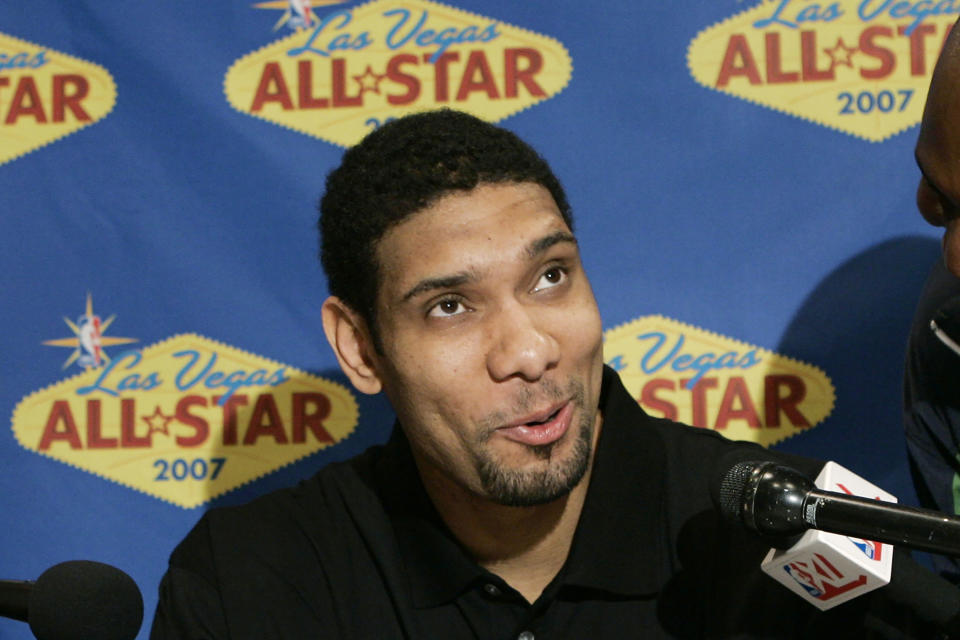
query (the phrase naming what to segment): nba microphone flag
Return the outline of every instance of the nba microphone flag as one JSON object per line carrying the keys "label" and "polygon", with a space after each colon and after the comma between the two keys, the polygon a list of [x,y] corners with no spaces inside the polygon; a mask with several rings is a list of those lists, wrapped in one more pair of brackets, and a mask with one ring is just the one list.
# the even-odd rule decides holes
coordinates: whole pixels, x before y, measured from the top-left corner
{"label": "nba microphone flag", "polygon": [[[785,550],[771,549],[761,565],[764,572],[820,609],[826,610],[889,583],[894,549],[892,545],[833,533],[810,529],[791,547]],[[819,489],[892,502],[898,502],[895,497],[834,462],[827,462],[816,479],[815,484]]]}

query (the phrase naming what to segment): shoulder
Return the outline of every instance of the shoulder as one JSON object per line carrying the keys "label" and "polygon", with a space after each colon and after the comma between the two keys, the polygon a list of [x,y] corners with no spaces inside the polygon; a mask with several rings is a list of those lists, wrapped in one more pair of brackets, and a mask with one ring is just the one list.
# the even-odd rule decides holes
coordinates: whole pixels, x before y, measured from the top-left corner
{"label": "shoulder", "polygon": [[[210,637],[272,638],[277,637],[350,637],[353,593],[380,585],[379,567],[397,565],[390,524],[371,474],[379,456],[378,447],[352,460],[328,466],[296,487],[271,493],[244,505],[215,508],[204,515],[171,555],[154,624],[157,638],[183,637],[183,629],[217,628],[230,630]],[[382,608],[383,597],[374,604]]]}
{"label": "shoulder", "polygon": [[754,442],[731,440],[718,431],[686,425],[669,419],[650,416],[625,389],[616,373],[609,369],[605,372],[604,419],[604,430],[609,432],[616,445],[638,449],[652,449],[661,457],[666,472],[671,479],[678,475],[706,479],[723,470],[722,466],[729,460],[731,465],[738,461],[749,460],[771,460],[794,467],[805,473],[818,473],[824,462],[768,449]]}
{"label": "shoulder", "polygon": [[[796,455],[773,449],[769,449],[754,442],[729,439],[717,431],[678,423],[664,419],[651,418],[651,422],[660,435],[668,449],[672,458],[690,463],[698,462],[699,471],[716,474],[725,472],[726,467],[742,461],[772,461],[792,467],[806,474],[815,476],[823,466],[824,461]],[[703,462],[712,462],[714,466],[706,467]]]}
{"label": "shoulder", "polygon": [[305,549],[324,548],[339,541],[358,527],[369,526],[383,517],[382,510],[375,486],[369,472],[378,456],[379,446],[354,459],[329,465],[296,486],[272,492],[243,505],[214,508],[203,515],[195,526],[174,551],[170,560],[171,566],[193,569],[203,573],[213,572],[220,573],[236,559],[253,555],[275,563],[295,563]]}
{"label": "shoulder", "polygon": [[604,419],[599,453],[619,468],[639,467],[643,482],[656,483],[673,522],[682,521],[701,512],[711,512],[714,508],[711,495],[726,473],[736,464],[747,461],[771,461],[791,467],[812,478],[818,474],[823,465],[822,461],[796,456],[765,448],[753,442],[730,440],[717,431],[683,424],[668,419],[649,416],[625,389],[616,374],[609,370],[605,376]]}

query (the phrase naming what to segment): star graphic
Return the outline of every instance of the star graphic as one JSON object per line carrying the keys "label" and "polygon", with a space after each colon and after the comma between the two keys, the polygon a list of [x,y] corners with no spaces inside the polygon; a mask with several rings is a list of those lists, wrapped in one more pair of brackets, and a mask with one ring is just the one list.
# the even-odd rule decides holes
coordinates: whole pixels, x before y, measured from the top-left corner
{"label": "star graphic", "polygon": [[386,76],[383,74],[376,74],[372,69],[369,64],[362,75],[351,76],[360,84],[361,90],[361,94],[371,90],[373,93],[380,94],[379,87],[379,82]]}
{"label": "star graphic", "polygon": [[[99,317],[94,314],[91,294],[87,293],[85,313],[79,319],[86,324],[94,323],[99,326],[99,334],[97,338],[97,348],[102,347],[133,343],[139,341],[135,338],[115,337],[103,336],[116,317],[112,315],[101,323]],[[68,318],[64,317],[64,321],[74,334],[73,338],[63,338],[48,340],[41,342],[47,346],[70,347],[76,349],[65,362],[62,368],[64,370],[80,358],[84,351],[82,343],[84,330]],[[110,358],[105,351],[99,350],[99,357],[104,362],[109,362]],[[86,369],[93,368],[103,363],[92,364],[81,360],[81,365]]]}
{"label": "star graphic", "polygon": [[251,5],[257,9],[285,10],[273,28],[273,32],[286,24],[297,31],[309,28],[313,28],[317,20],[311,5],[316,6],[326,6],[344,3],[348,0],[269,0]]}
{"label": "star graphic", "polygon": [[831,59],[831,71],[835,69],[838,65],[844,65],[853,69],[852,60],[852,55],[858,51],[858,47],[848,47],[843,43],[842,36],[833,48],[825,48],[824,51]]}
{"label": "star graphic", "polygon": [[165,435],[169,435],[168,426],[170,422],[174,419],[174,416],[168,416],[163,413],[158,405],[157,405],[153,414],[148,416],[141,416],[141,419],[145,421],[149,428],[149,433],[159,432]]}

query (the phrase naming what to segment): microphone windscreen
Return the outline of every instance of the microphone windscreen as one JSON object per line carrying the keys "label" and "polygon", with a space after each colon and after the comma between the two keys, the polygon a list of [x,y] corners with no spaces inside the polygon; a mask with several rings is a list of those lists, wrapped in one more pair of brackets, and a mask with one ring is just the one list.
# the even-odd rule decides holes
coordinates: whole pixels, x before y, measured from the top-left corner
{"label": "microphone windscreen", "polygon": [[742,507],[744,503],[746,489],[748,482],[758,465],[763,464],[756,461],[741,461],[727,468],[718,481],[714,482],[711,491],[715,506],[724,518],[729,521],[742,524]]}
{"label": "microphone windscreen", "polygon": [[748,483],[754,471],[771,461],[762,459],[767,452],[757,452],[751,448],[736,448],[721,456],[715,461],[709,489],[714,506],[726,521],[741,525],[746,524],[743,519],[743,506]]}
{"label": "microphone windscreen", "polygon": [[51,567],[38,578],[30,595],[28,623],[37,640],[133,640],[139,631],[143,617],[143,600],[139,589],[131,577],[115,567],[92,561],[69,561]]}

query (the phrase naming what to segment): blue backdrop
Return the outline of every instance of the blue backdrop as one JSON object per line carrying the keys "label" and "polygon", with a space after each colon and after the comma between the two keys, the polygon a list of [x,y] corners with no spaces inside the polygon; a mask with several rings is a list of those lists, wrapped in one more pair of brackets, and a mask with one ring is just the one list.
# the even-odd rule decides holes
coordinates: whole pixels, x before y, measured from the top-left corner
{"label": "blue backdrop", "polygon": [[[156,406],[174,429],[190,423],[174,406],[188,390],[139,389],[77,396],[80,383],[126,352],[192,333],[251,355],[233,367],[252,372],[263,358],[300,379],[347,385],[322,334],[319,309],[327,289],[316,257],[315,206],[326,174],[343,153],[334,135],[394,115],[383,96],[403,94],[400,72],[427,69],[424,60],[388,71],[391,55],[433,53],[437,39],[383,42],[400,10],[444,24],[493,26],[499,38],[483,39],[479,28],[445,49],[460,55],[450,66],[450,100],[425,89],[415,107],[460,106],[452,96],[471,51],[485,51],[489,69],[475,62],[470,106],[483,114],[508,101],[504,46],[538,52],[514,61],[545,95],[522,82],[502,123],[541,150],[568,189],[585,261],[608,330],[654,313],[821,369],[836,391],[829,417],[775,446],[841,463],[908,502],[913,502],[901,426],[901,378],[905,339],[921,284],[938,254],[937,233],[914,211],[916,127],[935,53],[953,16],[926,16],[928,60],[922,72],[910,76],[909,37],[896,31],[917,19],[873,12],[881,3],[837,2],[843,16],[796,17],[808,3],[713,0],[614,2],[456,0],[454,6],[381,0],[381,4],[314,2],[309,18],[298,17],[299,2],[153,2],[38,0],[0,4],[0,279],[1,406],[11,427],[0,431],[0,578],[32,579],[56,562],[84,557],[116,565],[132,575],[145,595],[145,638],[168,554],[206,507],[236,503],[295,482],[330,461],[346,458],[385,438],[392,419],[386,400],[354,395],[360,414],[323,446],[275,463],[268,450],[275,433],[255,440],[268,459],[250,481],[237,481],[195,506],[182,506],[176,485],[210,477],[213,468],[188,467],[200,454],[164,449],[168,478],[150,446],[135,451],[160,489],[136,485],[130,466],[110,467],[119,427],[105,403],[135,398],[137,428]],[[283,88],[259,58],[245,78],[227,77],[237,61],[287,37],[305,41],[325,16],[337,13],[320,36],[367,31],[374,45],[285,59],[284,66],[310,58],[336,76],[330,57],[347,60],[345,94],[358,96],[366,67],[386,77],[378,95],[368,90],[356,124],[331,120],[332,109],[295,114],[306,131],[270,119],[283,110]],[[695,64],[714,79],[726,63],[731,90],[754,90],[810,113],[768,107],[696,81]],[[102,451],[95,451],[83,402],[103,399]],[[751,9],[781,18],[764,26],[725,26],[728,19]],[[294,66],[281,67],[294,112],[305,102]],[[716,37],[721,54],[694,60],[694,40],[703,31]],[[853,120],[896,130],[875,141],[843,129]],[[839,40],[858,49],[848,70],[825,51]],[[94,315],[99,319],[100,363],[81,340]],[[896,67],[887,77],[869,78],[855,72],[879,67],[884,46]],[[0,638],[30,638],[26,624],[0,620]],[[788,92],[798,87],[827,98],[811,107]],[[820,39],[805,51],[796,34],[804,29]],[[312,95],[335,99],[319,74]],[[793,82],[775,82],[777,60],[783,73],[798,71]],[[251,115],[257,90],[271,104]],[[812,70],[829,68],[835,77],[817,79]],[[474,14],[457,23],[450,7]],[[28,413],[23,402],[32,396],[42,401]],[[772,47],[769,33],[781,34],[779,51]],[[761,82],[751,84],[751,63]]]}

